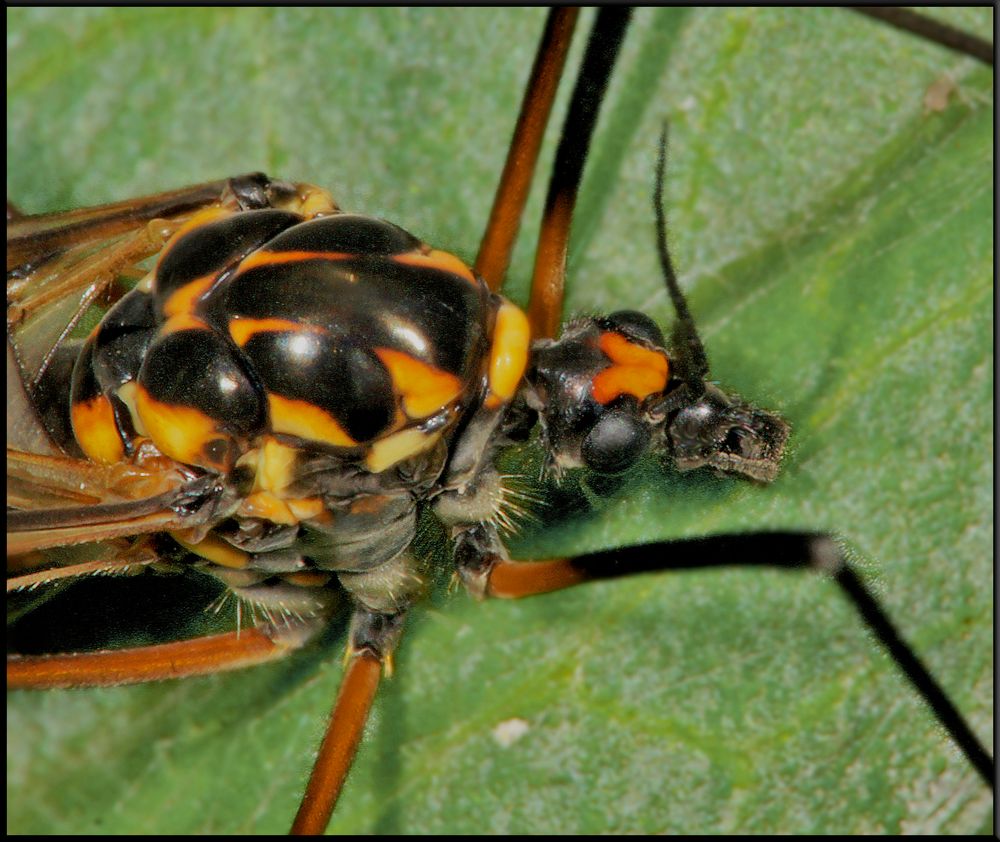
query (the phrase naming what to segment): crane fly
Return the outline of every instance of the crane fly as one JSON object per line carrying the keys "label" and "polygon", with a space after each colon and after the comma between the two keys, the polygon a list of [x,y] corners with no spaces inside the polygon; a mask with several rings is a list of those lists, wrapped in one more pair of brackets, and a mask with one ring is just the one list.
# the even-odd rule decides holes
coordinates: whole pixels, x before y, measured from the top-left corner
{"label": "crane fly", "polygon": [[[985,581],[989,580],[986,335],[991,221],[986,165],[991,74],[945,52],[834,13],[704,13],[675,26],[669,13],[639,14],[599,129],[574,235],[567,311],[607,310],[624,301],[671,321],[655,262],[648,197],[659,123],[668,115],[674,128],[668,189],[673,247],[720,380],[787,413],[797,437],[784,480],[764,493],[712,478],[662,476],[654,465],[587,512],[545,512],[551,523],[513,544],[516,556],[540,557],[695,534],[772,526],[836,529],[847,537],[899,621],[980,732],[988,727],[992,688]],[[933,793],[946,792],[962,805],[942,825],[975,830],[990,802],[889,663],[876,659],[853,614],[815,580],[737,571],[653,577],[599,585],[526,603],[474,605],[438,597],[404,638],[397,678],[385,684],[369,744],[352,775],[333,829],[719,829],[742,798],[741,829],[878,828],[903,804],[910,827],[934,827]],[[251,83],[242,129],[218,144],[176,137],[210,75],[187,63],[192,85],[171,98],[153,85],[150,135],[120,111],[105,111],[78,91],[107,89],[75,65],[61,94],[10,99],[14,127],[49,126],[47,194],[33,204],[28,182],[42,164],[25,156],[10,161],[12,194],[31,211],[66,205],[58,191],[76,190],[74,204],[144,192],[256,166],[331,186],[342,206],[379,214],[472,259],[525,71],[541,24],[539,13],[451,16],[456,49],[444,62],[434,15],[289,17],[275,13],[274,72]],[[340,672],[334,658],[303,652],[291,664],[156,687],[10,697],[9,801],[22,805],[22,830],[44,819],[78,830],[111,815],[145,830],[282,829],[298,798]],[[319,28],[356,19],[357,66],[331,59],[331,72],[366,79],[362,117],[342,75],[306,92],[302,110],[258,132],[262,102],[280,112],[281,56],[320,61]],[[165,12],[149,41],[100,55],[102,73],[122,79],[187,29]],[[930,261],[903,233],[915,228],[939,252],[943,241],[962,258],[918,281],[900,260]],[[908,324],[962,377],[936,376],[895,353],[906,346]],[[827,65],[797,48],[811,42],[839,73],[860,48],[858,38],[880,54],[873,68],[832,88]],[[924,114],[921,97],[926,86],[947,71],[958,77],[960,96],[942,113]],[[101,137],[144,147],[124,169],[121,150],[89,142],[93,159],[71,154],[103,118]],[[218,25],[203,54],[239,55],[232,29]],[[522,738],[504,747],[496,727],[518,718],[529,726]],[[753,70],[783,61],[791,68],[774,86]],[[505,101],[458,95],[465,87],[494,89]],[[515,256],[514,282],[530,275],[526,248]],[[871,277],[898,291],[871,301]],[[400,63],[384,66],[384,43],[400,48]],[[412,130],[442,115],[430,140]],[[29,18],[25,36],[44,30],[45,19]],[[483,54],[483,24],[498,37]],[[872,452],[889,463],[872,477]],[[862,788],[874,802],[851,806]],[[83,32],[102,19],[80,17]],[[427,100],[411,95],[424,82]]]}

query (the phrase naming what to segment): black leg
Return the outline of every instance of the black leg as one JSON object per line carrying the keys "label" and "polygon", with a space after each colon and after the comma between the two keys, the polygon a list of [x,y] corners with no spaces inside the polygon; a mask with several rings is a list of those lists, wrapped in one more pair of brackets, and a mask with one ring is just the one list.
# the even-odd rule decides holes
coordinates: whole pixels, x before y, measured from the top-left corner
{"label": "black leg", "polygon": [[[713,536],[667,543],[657,543],[614,549],[573,558],[539,562],[485,561],[488,595],[505,598],[516,598],[554,591],[587,581],[614,578],[644,573],[726,566],[756,566],[814,570],[830,575],[850,600],[879,642],[888,652],[982,778],[991,787],[995,781],[994,762],[956,707],[913,650],[902,638],[878,601],[848,562],[835,540],[826,534],[803,532],[766,532],[736,535]],[[484,576],[481,560],[479,575]]]}

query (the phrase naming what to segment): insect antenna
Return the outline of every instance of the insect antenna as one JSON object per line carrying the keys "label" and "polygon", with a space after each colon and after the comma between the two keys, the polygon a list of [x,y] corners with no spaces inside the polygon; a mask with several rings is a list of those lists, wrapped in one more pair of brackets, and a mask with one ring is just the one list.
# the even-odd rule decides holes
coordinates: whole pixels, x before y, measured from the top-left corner
{"label": "insect antenna", "polygon": [[677,316],[672,332],[673,356],[672,361],[677,374],[687,385],[694,398],[704,392],[704,383],[709,371],[707,355],[683,293],[679,286],[667,242],[663,189],[665,177],[668,128],[664,122],[659,142],[653,201],[656,221],[657,247],[665,283]]}

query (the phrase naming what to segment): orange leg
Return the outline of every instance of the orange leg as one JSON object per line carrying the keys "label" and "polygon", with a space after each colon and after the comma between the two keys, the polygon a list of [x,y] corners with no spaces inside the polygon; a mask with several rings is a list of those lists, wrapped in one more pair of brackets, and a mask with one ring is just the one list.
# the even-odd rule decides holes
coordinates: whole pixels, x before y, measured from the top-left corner
{"label": "orange leg", "polygon": [[[35,656],[7,656],[7,689],[44,689],[113,686],[206,675],[254,666],[283,657],[306,643],[323,627],[323,620],[317,619],[285,628],[265,626],[171,643],[112,651]],[[392,652],[400,636],[403,615],[385,616],[357,610],[352,625],[349,664],[299,810],[291,830],[293,834],[319,834],[325,830],[359,745],[384,666],[389,671]]]}
{"label": "orange leg", "polygon": [[580,9],[569,7],[560,7],[551,10],[538,49],[489,219],[475,264],[475,269],[493,291],[499,290],[505,276],[527,198],[541,145]]}
{"label": "orange leg", "polygon": [[902,638],[878,601],[848,562],[838,545],[827,535],[812,533],[755,533],[745,535],[719,536],[615,549],[570,559],[556,559],[533,562],[480,559],[472,581],[483,583],[485,595],[502,598],[518,598],[556,591],[588,581],[652,572],[735,565],[817,570],[832,577],[880,643],[884,647],[985,782],[992,787],[995,780],[994,761],[955,706],[912,649]]}
{"label": "orange leg", "polygon": [[384,615],[357,608],[352,618],[347,671],[343,680],[300,807],[290,831],[294,835],[321,834],[326,828],[354,759],[376,693],[383,668],[391,674],[392,655],[401,634],[405,614]]}
{"label": "orange leg", "polygon": [[590,38],[564,125],[549,186],[536,255],[528,313],[534,338],[550,338],[556,335],[561,322],[566,258],[572,216],[590,142],[600,109],[600,105],[630,18],[630,10],[606,8],[600,11]]}
{"label": "orange leg", "polygon": [[362,737],[365,724],[378,687],[382,671],[382,662],[377,655],[365,650],[352,656],[342,683],[301,804],[290,831],[291,835],[318,835],[325,831]]}
{"label": "orange leg", "polygon": [[253,666],[282,657],[305,643],[318,628],[318,624],[312,627],[304,625],[290,633],[262,627],[164,644],[112,651],[34,656],[9,655],[7,662],[7,689],[81,688],[133,684],[203,675]]}

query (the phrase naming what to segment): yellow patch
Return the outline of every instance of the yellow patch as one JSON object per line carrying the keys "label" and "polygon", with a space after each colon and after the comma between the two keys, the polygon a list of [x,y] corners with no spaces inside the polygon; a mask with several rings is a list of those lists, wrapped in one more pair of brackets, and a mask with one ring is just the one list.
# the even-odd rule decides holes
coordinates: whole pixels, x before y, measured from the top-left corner
{"label": "yellow patch", "polygon": [[458,377],[454,375],[422,362],[407,354],[392,349],[377,347],[374,351],[390,373],[397,393],[401,395],[403,408],[409,418],[418,419],[428,417],[446,406],[461,394],[462,384]]}
{"label": "yellow patch", "polygon": [[120,386],[115,393],[123,402],[129,411],[133,425],[140,436],[150,437],[146,430],[138,413],[136,403],[136,396],[138,385],[135,381],[128,381]]}
{"label": "yellow patch", "polygon": [[200,557],[225,567],[235,569],[241,569],[247,566],[251,558],[250,554],[233,546],[219,537],[209,534],[201,541],[197,543],[191,543],[187,539],[191,537],[191,530],[179,530],[170,533],[174,540],[182,546]]}
{"label": "yellow patch", "polygon": [[293,473],[298,451],[297,449],[283,444],[271,437],[267,437],[258,453],[254,487],[254,491],[267,491],[279,493],[289,485],[293,478]]}
{"label": "yellow patch", "polygon": [[268,393],[268,398],[270,410],[271,428],[274,432],[287,434],[336,446],[347,447],[358,445],[329,413],[305,401],[290,399]]}
{"label": "yellow patch", "polygon": [[208,325],[204,322],[190,313],[184,312],[180,312],[170,317],[161,327],[157,336],[166,336],[170,334],[188,330],[209,330]]}
{"label": "yellow patch", "polygon": [[263,250],[259,250],[252,253],[242,260],[236,272],[241,273],[260,266],[276,265],[299,262],[316,259],[335,260],[343,260],[355,256],[349,253],[341,252],[321,252],[298,250],[293,250],[273,252]]}
{"label": "yellow patch", "polygon": [[107,397],[100,395],[90,400],[73,404],[71,408],[71,422],[75,438],[86,455],[93,461],[108,464],[120,462],[124,457],[124,446],[115,419],[112,405]]}
{"label": "yellow patch", "polygon": [[441,437],[443,431],[439,430],[433,433],[428,434],[414,428],[410,428],[396,433],[373,443],[366,458],[366,464],[371,473],[378,473],[410,457],[422,452],[434,446]]}
{"label": "yellow patch", "polygon": [[490,355],[488,380],[489,390],[485,403],[488,408],[492,409],[510,400],[515,394],[527,364],[531,338],[529,321],[523,311],[512,303],[504,301],[497,312]]}
{"label": "yellow patch", "polygon": [[658,372],[666,377],[668,370],[667,358],[662,352],[650,350],[631,342],[623,336],[617,333],[608,331],[602,334],[599,340],[599,346],[606,356],[615,363],[625,365],[646,367]]}
{"label": "yellow patch", "polygon": [[242,517],[255,517],[278,524],[287,525],[293,525],[299,522],[284,500],[267,491],[261,491],[252,494],[243,499],[238,510],[238,515]]}
{"label": "yellow patch", "polygon": [[295,184],[297,195],[293,200],[287,203],[287,208],[304,216],[309,219],[320,216],[339,212],[339,208],[328,191],[308,183],[303,182]]}
{"label": "yellow patch", "polygon": [[666,386],[669,370],[668,358],[661,352],[649,350],[633,343],[617,333],[609,331],[601,334],[598,345],[613,364],[596,375],[592,382],[592,395],[600,404],[606,404],[624,394],[632,395],[641,401],[651,394],[661,392]]}
{"label": "yellow patch", "polygon": [[317,571],[302,571],[302,572],[286,574],[283,577],[286,582],[304,587],[321,587],[329,582],[333,575],[332,573]]}
{"label": "yellow patch", "polygon": [[[147,435],[151,438],[161,453],[181,463],[227,472],[231,467],[232,439],[218,430],[215,421],[198,410],[190,407],[165,403],[154,399],[141,384],[137,384],[134,394],[137,414]],[[217,441],[221,441],[226,445],[222,450],[224,456],[220,459],[212,458],[209,447]]]}
{"label": "yellow patch", "polygon": [[313,497],[309,498],[287,498],[285,501],[292,513],[299,521],[310,520],[320,516],[325,510],[322,499],[318,497]]}
{"label": "yellow patch", "polygon": [[211,287],[217,276],[215,272],[190,281],[172,293],[165,303],[163,309],[164,315],[168,318],[183,315],[193,316],[197,302]]}

